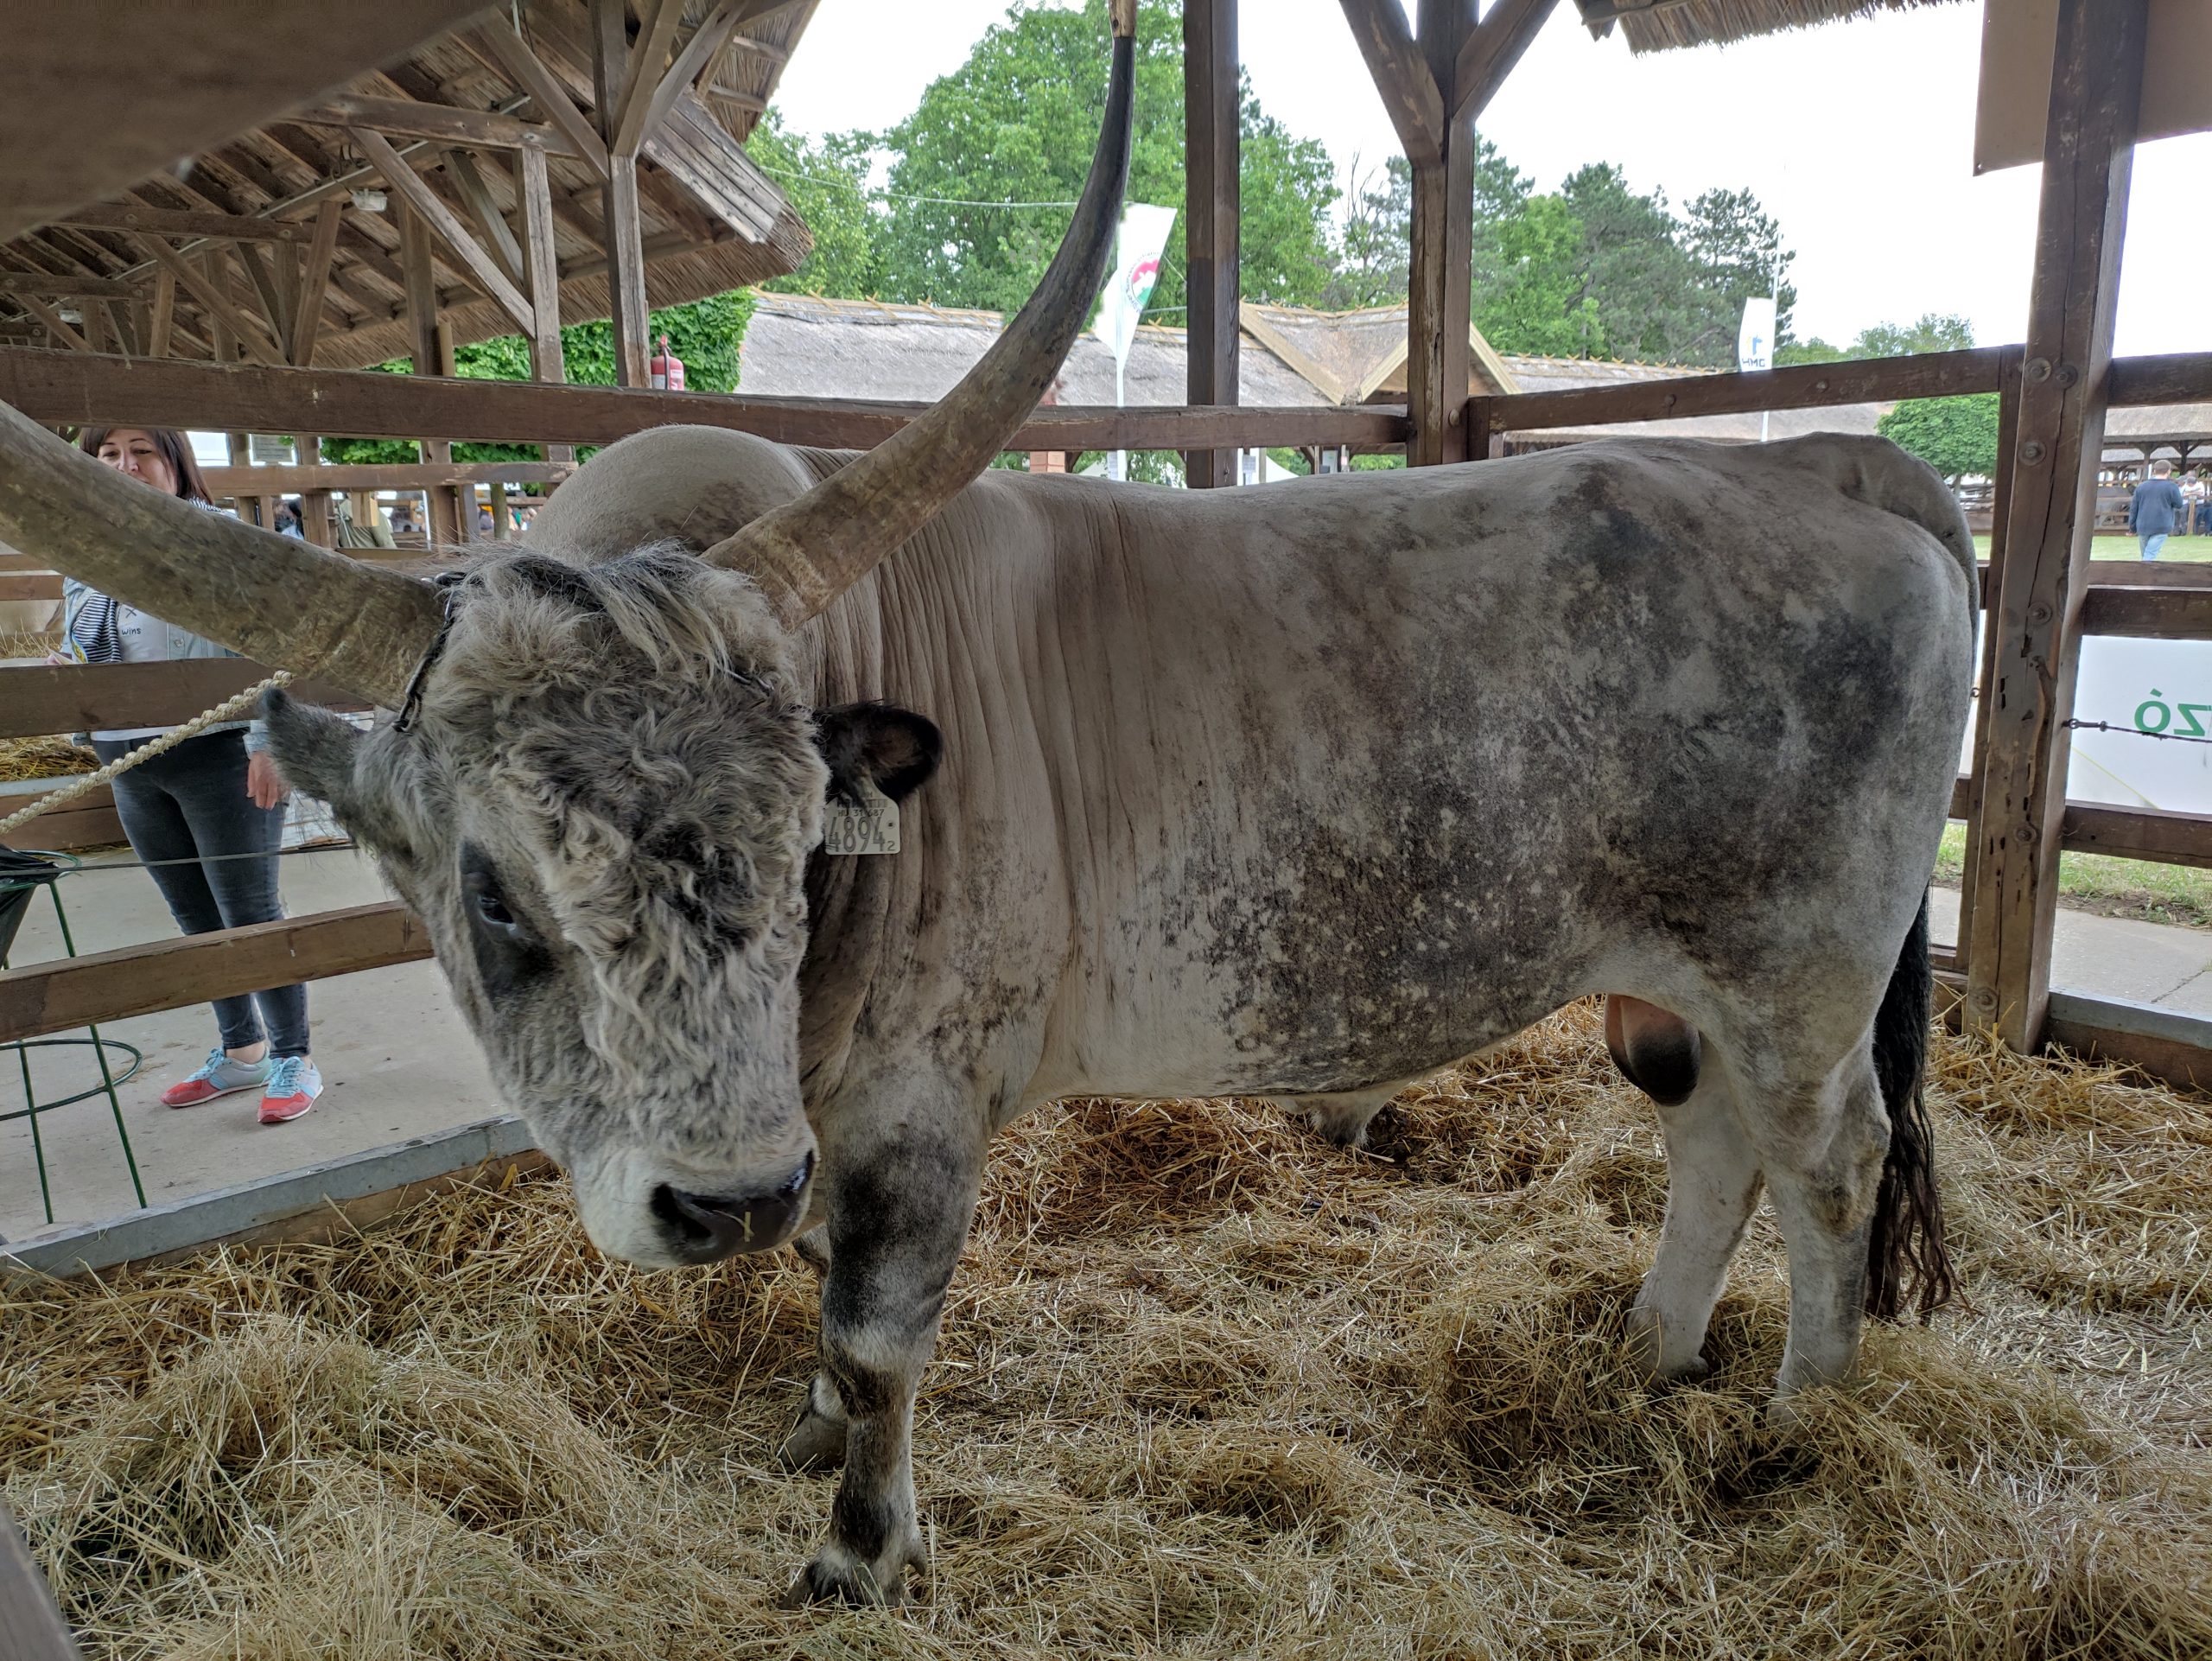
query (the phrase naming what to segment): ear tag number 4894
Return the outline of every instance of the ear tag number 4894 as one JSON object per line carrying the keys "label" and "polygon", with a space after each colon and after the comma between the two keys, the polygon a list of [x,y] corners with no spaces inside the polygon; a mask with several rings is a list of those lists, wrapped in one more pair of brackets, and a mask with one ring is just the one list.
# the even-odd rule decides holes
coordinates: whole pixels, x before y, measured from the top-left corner
{"label": "ear tag number 4894", "polygon": [[896,854],[900,849],[899,807],[870,781],[863,779],[856,784],[856,799],[833,793],[825,803],[823,849],[830,856]]}

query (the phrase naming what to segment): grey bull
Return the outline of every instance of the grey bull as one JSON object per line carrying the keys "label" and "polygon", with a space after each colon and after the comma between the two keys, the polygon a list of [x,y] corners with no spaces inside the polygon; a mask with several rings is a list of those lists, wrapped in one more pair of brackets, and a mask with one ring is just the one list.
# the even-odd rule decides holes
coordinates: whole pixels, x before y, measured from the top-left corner
{"label": "grey bull", "polygon": [[[857,460],[692,427],[641,434],[594,458],[540,516],[527,550],[492,551],[443,594],[181,506],[97,469],[0,410],[0,535],[229,645],[357,686],[401,713],[370,735],[278,697],[269,711],[281,765],[366,843],[416,909],[506,1092],[571,1176],[585,1227],[608,1253],[665,1268],[794,1242],[823,1274],[818,1371],[784,1453],[793,1465],[845,1462],[823,1546],[792,1589],[798,1597],[894,1598],[921,1549],[910,1464],[913,1403],[996,1129],[1056,1097],[1258,1094],[1303,1104],[1344,1141],[1403,1082],[1474,1054],[1575,996],[1613,993],[1623,1063],[1662,1104],[1671,1186],[1658,1251],[1630,1315],[1631,1342],[1656,1375],[1694,1373],[1730,1257],[1764,1188],[1789,1244],[1792,1306],[1777,1398],[1850,1372],[1865,1308],[1894,1309],[1908,1268],[1936,1295],[1948,1280],[1917,1087],[1928,996],[1924,901],[1967,706],[1974,586],[1966,526],[1935,474],[1882,442],[1819,437],[1748,449],[1636,439],[1459,468],[1193,493],[982,471],[1048,383],[1099,281],[1125,163],[1131,52],[1122,38],[1099,163],[1046,284],[961,390]],[[899,851],[842,856],[823,848],[824,812],[881,797],[901,810]]]}

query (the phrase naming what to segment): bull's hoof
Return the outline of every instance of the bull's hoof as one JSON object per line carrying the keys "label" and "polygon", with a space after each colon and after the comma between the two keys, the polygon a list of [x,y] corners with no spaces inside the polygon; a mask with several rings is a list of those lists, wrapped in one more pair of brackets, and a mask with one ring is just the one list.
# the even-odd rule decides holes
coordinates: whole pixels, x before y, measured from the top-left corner
{"label": "bull's hoof", "polygon": [[874,1564],[857,1559],[831,1543],[802,1572],[779,1601],[781,1607],[791,1610],[833,1601],[857,1607],[895,1607],[904,1602],[906,1573],[909,1565],[921,1562],[919,1541],[887,1549]]}
{"label": "bull's hoof", "polygon": [[816,1473],[837,1468],[844,1461],[848,1441],[846,1422],[819,1413],[810,1402],[803,1409],[798,1421],[778,1450],[777,1459],[783,1468],[794,1473]]}
{"label": "bull's hoof", "polygon": [[1661,1383],[1688,1380],[1704,1377],[1710,1370],[1700,1350],[1692,1350],[1688,1355],[1669,1354],[1663,1323],[1656,1310],[1633,1306],[1628,1314],[1624,1346],[1629,1366],[1646,1382]]}

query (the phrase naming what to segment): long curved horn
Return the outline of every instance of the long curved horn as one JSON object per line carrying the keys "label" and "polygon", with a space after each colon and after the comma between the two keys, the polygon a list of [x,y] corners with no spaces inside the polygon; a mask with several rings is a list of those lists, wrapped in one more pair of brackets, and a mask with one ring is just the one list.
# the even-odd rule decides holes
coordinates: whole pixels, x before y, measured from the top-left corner
{"label": "long curved horn", "polygon": [[64,443],[12,408],[0,403],[0,538],[150,614],[193,630],[259,661],[328,680],[391,708],[400,707],[412,672],[436,637],[442,609],[435,590],[424,583],[280,536],[144,487]]}
{"label": "long curved horn", "polygon": [[943,400],[865,455],[789,502],[765,513],[703,554],[708,562],[751,575],[788,627],[813,617],[922,527],[985,468],[1034,409],[1056,375],[1088,314],[1108,267],[1127,180],[1132,127],[1135,0],[1112,0],[1112,64],[1105,115],[1088,178],[1070,229],[1035,292],[988,351]]}

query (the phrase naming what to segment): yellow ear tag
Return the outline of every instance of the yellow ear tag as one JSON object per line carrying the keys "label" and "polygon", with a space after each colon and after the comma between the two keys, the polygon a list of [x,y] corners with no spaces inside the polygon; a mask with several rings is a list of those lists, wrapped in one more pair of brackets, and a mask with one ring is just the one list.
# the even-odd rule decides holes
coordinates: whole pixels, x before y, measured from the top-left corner
{"label": "yellow ear tag", "polygon": [[870,781],[864,779],[857,783],[857,800],[833,793],[825,803],[823,849],[830,856],[887,855],[899,853],[900,843],[899,808]]}

